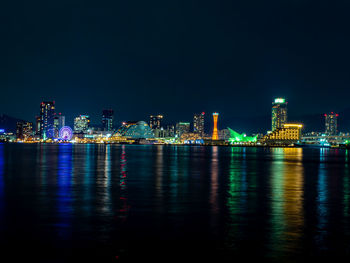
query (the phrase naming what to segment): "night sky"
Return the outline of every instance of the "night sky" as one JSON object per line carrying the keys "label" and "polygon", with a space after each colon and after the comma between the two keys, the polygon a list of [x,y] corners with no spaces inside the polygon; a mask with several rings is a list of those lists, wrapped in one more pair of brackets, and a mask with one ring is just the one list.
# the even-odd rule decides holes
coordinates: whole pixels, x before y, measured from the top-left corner
{"label": "night sky", "polygon": [[270,114],[271,102],[275,96],[287,97],[290,115],[319,114],[329,111],[340,111],[349,107],[350,67],[350,1],[329,1],[286,0],[270,1],[253,0],[197,1],[147,1],[143,0],[103,1],[61,1],[2,1],[0,9],[0,85],[1,89],[0,112],[16,117],[33,121],[42,100],[55,100],[57,111],[67,116],[69,122],[77,114],[90,114],[93,123],[99,123],[102,108],[114,108],[118,122],[124,120],[148,120],[148,114],[163,113],[167,121],[191,121],[194,112],[220,112],[220,120],[231,120],[237,117],[257,117]]}

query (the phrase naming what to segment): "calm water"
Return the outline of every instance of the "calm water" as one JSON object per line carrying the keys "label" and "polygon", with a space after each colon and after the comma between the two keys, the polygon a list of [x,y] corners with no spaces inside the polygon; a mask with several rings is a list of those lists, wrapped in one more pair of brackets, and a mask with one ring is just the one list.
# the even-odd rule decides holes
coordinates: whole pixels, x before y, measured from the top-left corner
{"label": "calm water", "polygon": [[233,261],[237,256],[256,257],[273,261],[295,261],[301,258],[350,257],[350,186],[349,151],[336,149],[252,148],[161,146],[83,145],[58,145],[0,144],[0,236],[1,254],[24,260],[35,260],[45,262],[66,262],[72,260],[104,262],[151,260],[177,261],[187,259],[211,259]]}

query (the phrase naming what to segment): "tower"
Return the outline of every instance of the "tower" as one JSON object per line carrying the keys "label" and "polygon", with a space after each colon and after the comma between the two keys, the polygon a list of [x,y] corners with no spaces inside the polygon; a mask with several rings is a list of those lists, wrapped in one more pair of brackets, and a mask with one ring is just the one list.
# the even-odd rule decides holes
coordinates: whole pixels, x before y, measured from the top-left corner
{"label": "tower", "polygon": [[200,136],[204,136],[204,117],[205,113],[203,112],[199,114],[194,114],[193,123],[193,132],[199,134]]}
{"label": "tower", "polygon": [[279,128],[282,128],[283,126],[287,121],[287,103],[285,99],[283,98],[276,98],[272,104],[272,131],[273,131]]}
{"label": "tower", "polygon": [[104,130],[107,131],[111,131],[113,130],[113,126],[114,112],[112,109],[106,109],[102,111],[102,125]]}
{"label": "tower", "polygon": [[325,134],[328,135],[337,135],[338,131],[337,122],[337,118],[339,115],[333,112],[329,113],[331,114],[324,114],[325,118]]}
{"label": "tower", "polygon": [[214,125],[212,137],[212,140],[217,140],[219,139],[218,136],[217,122],[219,113],[213,113],[213,121]]}
{"label": "tower", "polygon": [[45,140],[45,139],[49,138],[50,139],[54,138],[54,128],[55,108],[55,104],[53,100],[53,102],[47,101],[43,102],[41,102],[40,109],[40,137]]}

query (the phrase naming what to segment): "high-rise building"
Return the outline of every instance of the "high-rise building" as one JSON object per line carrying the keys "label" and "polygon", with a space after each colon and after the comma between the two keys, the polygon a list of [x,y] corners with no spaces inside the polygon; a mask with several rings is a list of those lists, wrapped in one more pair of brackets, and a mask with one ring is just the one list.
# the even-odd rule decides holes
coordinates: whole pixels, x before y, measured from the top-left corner
{"label": "high-rise building", "polygon": [[59,130],[63,127],[65,126],[65,116],[63,116],[60,112],[58,115],[58,128]]}
{"label": "high-rise building", "polygon": [[176,124],[176,133],[177,137],[181,137],[181,135],[185,133],[189,133],[190,131],[190,123],[186,122],[180,122]]}
{"label": "high-rise building", "polygon": [[54,118],[54,138],[58,138],[59,136],[59,117],[56,115]]}
{"label": "high-rise building", "polygon": [[212,140],[217,140],[219,139],[218,134],[218,130],[217,125],[218,117],[219,113],[213,113],[213,122],[214,126],[213,129]]}
{"label": "high-rise building", "polygon": [[16,135],[17,139],[23,140],[27,139],[33,135],[33,124],[32,122],[20,121],[21,122],[17,122],[16,131]]}
{"label": "high-rise building", "polygon": [[36,122],[35,131],[35,135],[36,135],[40,136],[40,132],[41,118],[40,116],[36,116]]}
{"label": "high-rise building", "polygon": [[193,132],[199,134],[200,136],[204,136],[204,119],[205,113],[203,112],[199,114],[194,114],[193,125]]}
{"label": "high-rise building", "polygon": [[328,114],[324,114],[325,118],[325,134],[328,135],[337,135],[338,133],[337,119],[339,115],[333,112],[332,112]]}
{"label": "high-rise building", "polygon": [[282,128],[283,126],[287,121],[287,103],[285,99],[283,98],[276,98],[272,104],[272,131],[273,131],[279,128]]}
{"label": "high-rise building", "polygon": [[54,101],[45,101],[41,103],[40,108],[40,137],[45,140],[46,139],[53,139],[54,137],[54,127],[55,109],[55,105]]}
{"label": "high-rise building", "polygon": [[103,130],[106,131],[111,131],[113,130],[113,126],[114,112],[112,109],[106,109],[102,111],[102,122]]}
{"label": "high-rise building", "polygon": [[164,126],[162,126],[163,115],[151,115],[150,118],[150,125],[149,125],[151,129],[160,129]]}
{"label": "high-rise building", "polygon": [[87,133],[87,132],[89,128],[90,119],[88,115],[80,115],[74,119],[74,132],[79,133]]}

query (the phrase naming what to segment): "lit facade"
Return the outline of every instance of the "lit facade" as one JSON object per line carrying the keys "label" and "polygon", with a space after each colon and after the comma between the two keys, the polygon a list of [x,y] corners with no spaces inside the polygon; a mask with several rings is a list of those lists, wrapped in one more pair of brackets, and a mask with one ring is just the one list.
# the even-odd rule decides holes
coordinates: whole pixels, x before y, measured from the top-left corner
{"label": "lit facade", "polygon": [[177,137],[181,137],[183,133],[189,133],[190,131],[190,123],[186,122],[180,122],[176,124],[176,133]]}
{"label": "lit facade", "polygon": [[199,114],[194,114],[193,123],[193,132],[198,134],[203,137],[204,135],[204,121],[205,113],[203,112]]}
{"label": "lit facade", "polygon": [[213,125],[214,125],[213,129],[212,140],[217,140],[219,139],[218,132],[217,124],[218,120],[219,113],[213,113]]}
{"label": "lit facade", "polygon": [[40,130],[41,122],[41,118],[40,116],[36,116],[35,130],[35,134],[39,136],[40,136],[40,132],[41,128]]}
{"label": "lit facade", "polygon": [[103,130],[106,131],[113,131],[114,112],[112,109],[107,109],[102,111],[102,122]]}
{"label": "lit facade", "polygon": [[285,99],[283,98],[276,98],[272,104],[272,131],[283,127],[283,123],[284,125],[287,121],[287,103]]}
{"label": "lit facade", "polygon": [[154,138],[154,134],[152,130],[146,122],[142,121],[136,121],[138,122],[132,121],[128,121],[130,122],[124,122],[122,126],[118,129],[115,135],[133,139],[147,139]]}
{"label": "lit facade", "polygon": [[243,133],[244,134],[239,134],[239,133],[229,128],[228,129],[230,133],[230,136],[229,141],[231,144],[240,143],[253,143],[257,142],[257,139],[258,135],[254,136],[247,136],[247,135]]}
{"label": "lit facade", "polygon": [[328,114],[323,115],[325,116],[325,134],[328,135],[337,135],[338,133],[338,128],[337,119],[339,115],[333,112],[332,112]]}
{"label": "lit facade", "polygon": [[163,115],[151,115],[150,118],[150,123],[149,125],[151,129],[161,129],[163,127],[162,124],[163,119]]}
{"label": "lit facade", "polygon": [[87,133],[88,129],[89,129],[90,119],[88,115],[80,115],[74,119],[74,132],[77,133]]}
{"label": "lit facade", "polygon": [[16,131],[16,135],[17,139],[24,140],[29,139],[33,134],[33,124],[32,122],[20,121],[21,122],[17,122]]}
{"label": "lit facade", "polygon": [[45,140],[46,139],[53,139],[54,137],[54,128],[55,108],[55,103],[50,101],[45,101],[40,104],[40,137]]}
{"label": "lit facade", "polygon": [[263,137],[262,142],[269,144],[277,144],[288,145],[296,143],[301,140],[302,132],[301,134],[302,127],[303,129],[303,124],[285,123],[282,128],[279,128]]}

